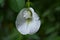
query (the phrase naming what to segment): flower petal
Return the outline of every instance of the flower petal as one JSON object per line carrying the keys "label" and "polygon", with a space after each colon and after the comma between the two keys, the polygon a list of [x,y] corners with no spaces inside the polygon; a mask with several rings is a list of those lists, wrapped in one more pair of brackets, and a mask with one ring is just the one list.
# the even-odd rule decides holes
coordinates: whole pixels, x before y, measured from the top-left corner
{"label": "flower petal", "polygon": [[22,9],[19,13],[16,20],[16,27],[20,33],[24,35],[28,34],[32,34],[36,33],[39,29],[41,24],[41,20],[40,22],[39,17],[37,14],[34,10],[34,9],[30,7],[29,9],[32,13],[32,19],[28,25],[26,22],[26,20],[23,15],[25,10],[26,12],[27,10],[27,8]]}

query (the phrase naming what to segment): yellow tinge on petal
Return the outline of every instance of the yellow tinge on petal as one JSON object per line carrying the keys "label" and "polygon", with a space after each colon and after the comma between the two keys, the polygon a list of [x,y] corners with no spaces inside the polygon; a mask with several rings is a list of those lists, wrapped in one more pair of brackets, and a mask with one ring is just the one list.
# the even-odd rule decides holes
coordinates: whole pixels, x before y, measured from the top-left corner
{"label": "yellow tinge on petal", "polygon": [[32,13],[29,9],[27,12],[27,14],[30,16],[26,19],[26,23],[29,24],[31,22],[32,18]]}

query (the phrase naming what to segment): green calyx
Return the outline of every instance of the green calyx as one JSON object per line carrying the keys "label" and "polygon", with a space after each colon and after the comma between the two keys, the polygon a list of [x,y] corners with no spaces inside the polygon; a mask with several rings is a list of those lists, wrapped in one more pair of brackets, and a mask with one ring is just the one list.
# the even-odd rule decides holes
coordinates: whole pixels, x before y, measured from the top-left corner
{"label": "green calyx", "polygon": [[29,0],[26,2],[26,5],[29,9],[31,2]]}

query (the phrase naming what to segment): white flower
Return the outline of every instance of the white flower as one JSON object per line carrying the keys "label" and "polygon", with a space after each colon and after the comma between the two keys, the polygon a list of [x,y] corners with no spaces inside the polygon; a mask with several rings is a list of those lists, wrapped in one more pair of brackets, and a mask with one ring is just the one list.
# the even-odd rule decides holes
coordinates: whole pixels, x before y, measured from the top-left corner
{"label": "white flower", "polygon": [[34,10],[34,9],[30,7],[31,8],[25,8],[20,11],[18,15],[15,23],[16,23],[16,27],[19,32],[24,35],[28,34],[32,34],[36,33],[39,29],[41,24],[41,20],[40,22],[39,17],[37,14]]}

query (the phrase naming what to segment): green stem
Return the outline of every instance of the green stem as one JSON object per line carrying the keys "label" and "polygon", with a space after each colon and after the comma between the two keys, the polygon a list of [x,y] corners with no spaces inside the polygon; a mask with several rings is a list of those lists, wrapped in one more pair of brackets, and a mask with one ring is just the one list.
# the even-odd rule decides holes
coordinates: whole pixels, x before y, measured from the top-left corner
{"label": "green stem", "polygon": [[29,9],[30,5],[30,0],[28,0],[27,2],[27,6]]}

